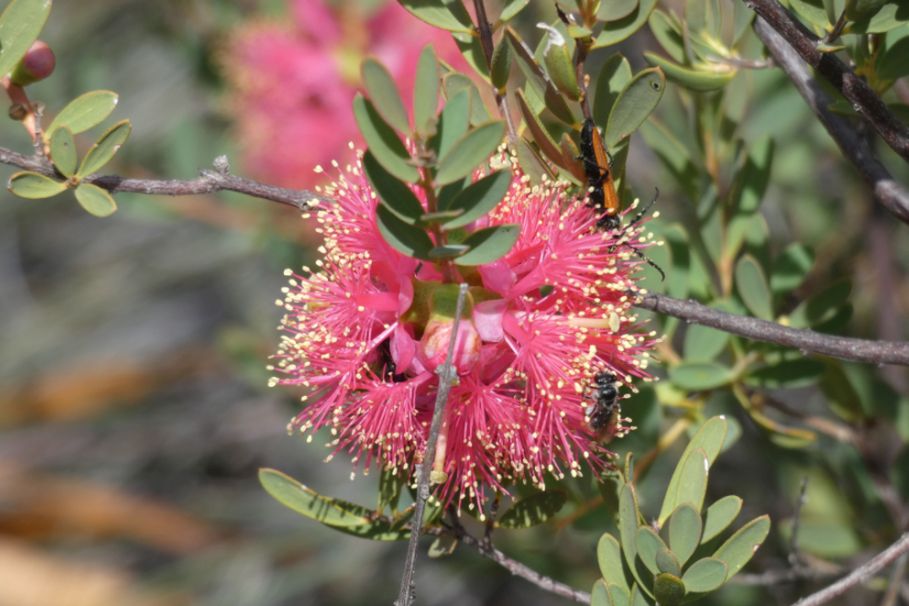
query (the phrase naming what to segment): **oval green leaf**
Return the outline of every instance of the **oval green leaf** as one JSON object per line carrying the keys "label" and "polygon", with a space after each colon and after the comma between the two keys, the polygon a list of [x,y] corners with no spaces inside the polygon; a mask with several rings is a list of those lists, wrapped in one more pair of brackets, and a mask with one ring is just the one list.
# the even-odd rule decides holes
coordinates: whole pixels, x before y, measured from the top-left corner
{"label": "oval green leaf", "polygon": [[[470,122],[470,90],[465,88],[450,96],[441,113],[436,134],[433,139],[432,145],[436,151],[438,157],[448,152],[454,143],[464,136],[468,129]],[[446,84],[452,80],[446,79]]]}
{"label": "oval green leaf", "polygon": [[554,43],[548,44],[543,56],[543,61],[550,79],[559,91],[567,98],[576,101],[580,98],[580,89],[578,83],[576,70],[567,45],[563,42],[562,44]]}
{"label": "oval green leaf", "polygon": [[31,45],[38,37],[48,17],[52,4],[51,0],[13,0],[8,3],[0,16],[0,77],[8,75],[27,52]]}
{"label": "oval green leaf", "polygon": [[426,45],[421,52],[418,62],[413,93],[414,125],[416,131],[424,140],[435,134],[435,117],[438,106],[440,82],[438,61],[431,45]]}
{"label": "oval green leaf", "polygon": [[685,572],[682,578],[686,591],[692,593],[704,593],[716,590],[724,583],[727,577],[728,567],[723,561],[713,558],[701,558],[691,565]]}
{"label": "oval green leaf", "polygon": [[655,559],[657,568],[660,572],[667,573],[677,576],[681,576],[681,565],[677,557],[668,548],[664,547],[657,551]]}
{"label": "oval green leaf", "polygon": [[497,527],[513,529],[528,528],[546,522],[562,509],[567,499],[565,493],[558,491],[540,491],[518,501],[500,517],[496,523]]}
{"label": "oval green leaf", "polygon": [[606,124],[611,110],[621,93],[632,79],[632,71],[628,61],[622,54],[616,53],[607,59],[600,71],[596,81],[592,110],[595,124]]}
{"label": "oval green leaf", "polygon": [[452,32],[472,32],[473,24],[469,15],[460,2],[453,2],[449,0],[398,0],[401,5],[419,19],[433,26]]}
{"label": "oval green leaf", "polygon": [[669,54],[672,59],[678,63],[681,63],[685,61],[684,39],[682,34],[682,30],[677,18],[674,14],[664,12],[657,8],[650,16],[648,24],[651,31],[665,52]]}
{"label": "oval green leaf", "polygon": [[622,551],[617,539],[608,533],[604,533],[599,540],[597,547],[597,557],[600,571],[602,576],[608,585],[616,585],[628,591],[628,584],[624,572],[624,567],[622,559]]}
{"label": "oval green leaf", "polygon": [[729,579],[745,566],[766,538],[769,532],[770,526],[769,516],[765,515],[754,519],[741,528],[718,548],[713,557],[725,563],[728,568],[726,579]]}
{"label": "oval green leaf", "polygon": [[361,63],[361,75],[364,87],[368,94],[370,100],[385,122],[402,134],[410,131],[406,111],[395,82],[388,70],[380,63],[374,59],[368,58]]}
{"label": "oval green leaf", "polygon": [[294,511],[329,526],[346,527],[366,526],[370,524],[370,513],[367,508],[354,504],[322,495],[282,472],[272,469],[264,468],[259,470],[259,480],[266,492],[282,504]]}
{"label": "oval green leaf", "polygon": [[780,255],[774,260],[770,280],[770,286],[774,296],[782,296],[793,290],[803,283],[814,262],[814,256],[811,250],[802,243],[792,243],[784,249]]}
{"label": "oval green leaf", "polygon": [[423,229],[411,225],[402,220],[392,211],[382,204],[377,207],[376,214],[379,231],[388,244],[405,255],[421,259],[430,259],[430,252],[434,246],[433,242]]}
{"label": "oval green leaf", "polygon": [[512,249],[520,234],[520,227],[515,224],[505,224],[482,229],[470,234],[462,243],[471,247],[470,251],[455,259],[455,264],[463,266],[472,266],[484,264],[494,261],[502,257]]}
{"label": "oval green leaf", "polygon": [[635,537],[637,556],[648,570],[654,575],[659,574],[660,570],[657,566],[656,559],[657,552],[666,547],[660,537],[653,529],[648,526],[642,526],[637,529]]}
{"label": "oval green leaf", "polygon": [[118,100],[117,93],[107,90],[95,90],[83,94],[71,101],[59,112],[45,132],[45,136],[49,137],[57,128],[66,127],[70,129],[73,134],[81,133],[99,124],[107,118],[117,106]]}
{"label": "oval green leaf", "polygon": [[501,143],[505,130],[505,124],[500,121],[493,121],[482,125],[468,132],[452,144],[451,148],[447,152],[440,156],[435,180],[437,184],[444,185],[468,175],[491,155]]}
{"label": "oval green leaf", "polygon": [[[600,48],[616,44],[628,38],[644,25],[647,21],[656,4],[656,0],[641,0],[636,9],[626,16],[620,19],[607,21],[602,30],[595,40],[592,49]],[[610,2],[602,2],[601,5],[610,6]]]}
{"label": "oval green leaf", "polygon": [[51,159],[54,165],[60,173],[67,177],[73,176],[76,170],[78,161],[73,134],[68,128],[63,127],[55,130],[50,137],[50,151]]}
{"label": "oval green leaf", "polygon": [[773,320],[772,298],[769,286],[763,270],[755,258],[747,254],[742,256],[736,264],[735,273],[736,288],[746,307],[756,316],[762,319]]}
{"label": "oval green leaf", "polygon": [[699,513],[702,508],[707,486],[710,466],[706,455],[702,449],[697,449],[687,455],[680,464],[681,473],[675,498],[677,504],[689,504]]}
{"label": "oval green leaf", "polygon": [[718,388],[731,382],[735,378],[731,369],[719,363],[703,362],[693,362],[689,363],[682,363],[669,369],[668,373],[671,382],[680,388],[691,391],[698,391]]}
{"label": "oval green leaf", "polygon": [[383,204],[403,221],[411,225],[417,223],[425,211],[424,208],[408,185],[397,179],[382,167],[369,149],[363,156],[362,163],[365,173]]}
{"label": "oval green leaf", "polygon": [[650,591],[644,584],[640,575],[636,561],[637,557],[637,549],[636,544],[640,515],[634,490],[631,485],[623,483],[619,491],[618,508],[618,526],[623,555],[626,563],[636,582],[632,584],[632,604],[636,587],[640,588],[650,596]]}
{"label": "oval green leaf", "polygon": [[38,173],[27,171],[21,171],[13,174],[9,179],[7,187],[10,192],[19,197],[30,199],[40,199],[50,197],[59,194],[68,188],[66,182],[56,180]]}
{"label": "oval green leaf", "polygon": [[522,91],[518,90],[516,94],[518,104],[523,116],[528,129],[539,149],[547,158],[557,165],[562,166],[564,162],[560,148],[547,132],[542,124],[534,113]]}
{"label": "oval green leaf", "polygon": [[662,97],[665,87],[665,76],[659,68],[648,68],[638,73],[624,88],[611,109],[604,134],[604,143],[608,149],[613,149],[623,140],[628,137],[643,123],[656,107]]}
{"label": "oval green leaf", "polygon": [[131,132],[131,125],[129,120],[124,120],[114,125],[107,131],[100,138],[87,152],[78,170],[78,175],[83,178],[96,172],[109,162],[128,138]]}
{"label": "oval green leaf", "polygon": [[600,3],[598,8],[597,15],[598,19],[605,22],[615,21],[629,16],[638,6],[638,0],[612,0]]}
{"label": "oval green leaf", "polygon": [[591,591],[590,606],[616,606],[612,600],[605,583],[601,580],[596,580]]}
{"label": "oval green leaf", "polygon": [[116,202],[107,190],[90,183],[82,183],[75,188],[74,193],[77,200],[84,210],[97,217],[106,217],[114,213],[117,209]]}
{"label": "oval green leaf", "polygon": [[685,565],[701,541],[702,521],[700,514],[688,503],[683,503],[675,509],[669,519],[669,546],[681,565]]}
{"label": "oval green leaf", "polygon": [[728,495],[715,502],[707,508],[705,515],[701,542],[705,543],[713,539],[729,527],[736,518],[741,510],[743,502],[740,497],[733,495]]}
{"label": "oval green leaf", "polygon": [[512,176],[509,170],[501,170],[486,176],[470,185],[455,197],[448,206],[447,210],[461,210],[462,214],[442,224],[443,229],[448,230],[464,226],[478,219],[495,208],[504,197],[510,187]]}
{"label": "oval green leaf", "polygon": [[684,583],[676,576],[669,573],[662,573],[657,575],[654,581],[654,595],[657,601],[660,606],[677,606],[681,603],[685,596],[686,589]]}
{"label": "oval green leaf", "polygon": [[686,330],[683,349],[685,359],[691,362],[710,362],[724,350],[730,339],[730,333],[697,324],[690,324]]}
{"label": "oval green leaf", "polygon": [[[712,465],[724,445],[729,425],[723,416],[716,416],[706,420],[692,438],[682,455],[677,466],[670,479],[658,519],[658,523],[661,527],[671,513],[684,501],[678,499],[680,487],[685,469],[685,464],[689,456],[696,451],[705,455],[709,465]],[[699,511],[701,507],[695,507]],[[694,504],[693,500],[689,501]]]}
{"label": "oval green leaf", "polygon": [[528,5],[530,0],[506,0],[505,4],[502,9],[499,16],[499,22],[502,23],[509,21],[513,18]]}
{"label": "oval green leaf", "polygon": [[736,75],[735,68],[717,69],[709,71],[696,69],[682,66],[651,52],[644,52],[644,57],[651,65],[661,68],[669,80],[695,92],[709,92],[721,89]]}
{"label": "oval green leaf", "polygon": [[402,181],[413,183],[419,179],[419,172],[411,162],[409,153],[396,133],[384,120],[371,102],[358,93],[354,99],[353,105],[355,118],[361,133],[368,147],[380,164],[391,174]]}
{"label": "oval green leaf", "polygon": [[511,68],[512,54],[510,48],[510,43],[507,38],[503,38],[493,52],[490,73],[490,81],[499,93],[504,93],[509,77]]}

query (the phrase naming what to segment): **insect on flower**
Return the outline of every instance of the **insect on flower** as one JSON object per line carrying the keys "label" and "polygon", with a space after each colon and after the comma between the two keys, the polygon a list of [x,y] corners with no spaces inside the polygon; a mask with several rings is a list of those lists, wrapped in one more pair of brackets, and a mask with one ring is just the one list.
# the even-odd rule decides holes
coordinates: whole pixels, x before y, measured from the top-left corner
{"label": "insect on flower", "polygon": [[[588,204],[602,213],[596,224],[599,229],[616,230],[620,228],[622,235],[640,221],[656,201],[659,194],[659,189],[652,200],[629,222],[622,227],[620,216],[620,201],[615,186],[610,156],[606,148],[599,130],[590,118],[584,120],[581,132],[580,141],[581,159],[588,187]],[[635,254],[660,273],[661,280],[665,280],[665,272],[656,264],[637,249],[633,249]]]}
{"label": "insect on flower", "polygon": [[592,405],[587,409],[586,414],[590,427],[596,435],[599,441],[609,441],[618,434],[621,408],[619,402],[619,393],[615,375],[607,371],[601,371],[596,374],[594,379],[595,385],[595,399]]}

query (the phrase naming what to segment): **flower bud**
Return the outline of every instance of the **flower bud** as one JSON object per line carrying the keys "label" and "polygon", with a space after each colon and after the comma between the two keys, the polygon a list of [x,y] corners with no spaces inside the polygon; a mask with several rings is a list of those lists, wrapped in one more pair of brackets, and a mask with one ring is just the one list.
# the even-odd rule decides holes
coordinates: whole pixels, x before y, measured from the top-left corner
{"label": "flower bud", "polygon": [[[444,364],[449,350],[454,324],[454,319],[444,318],[442,319],[431,319],[427,325],[420,343],[420,358],[427,370],[434,371]],[[458,333],[452,362],[459,375],[471,371],[478,361],[481,343],[480,337],[472,322],[468,319],[462,319],[458,324]]]}
{"label": "flower bud", "polygon": [[31,46],[12,72],[10,80],[14,85],[25,86],[46,78],[55,70],[55,56],[52,50],[44,41],[37,40]]}

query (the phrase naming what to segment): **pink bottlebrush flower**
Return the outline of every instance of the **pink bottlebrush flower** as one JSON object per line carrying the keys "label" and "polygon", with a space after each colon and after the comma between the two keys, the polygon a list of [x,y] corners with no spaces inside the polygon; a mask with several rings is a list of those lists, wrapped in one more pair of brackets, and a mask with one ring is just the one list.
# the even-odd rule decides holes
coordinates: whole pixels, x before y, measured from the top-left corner
{"label": "pink bottlebrush flower", "polygon": [[350,107],[359,84],[359,65],[367,55],[374,56],[386,66],[399,86],[405,103],[410,104],[415,69],[422,46],[432,44],[440,58],[460,67],[465,64],[449,34],[419,21],[394,1],[388,2],[368,18],[355,7],[332,8],[325,0],[292,0],[290,4],[290,18],[287,23],[262,22],[245,25],[232,34],[221,62],[229,85],[228,111],[235,120],[237,136],[248,170],[262,179],[289,187],[311,187],[322,180],[311,168],[344,156],[347,142],[361,140]]}
{"label": "pink bottlebrush flower", "polygon": [[[566,194],[566,186],[552,183],[531,186],[512,161],[514,177],[508,193],[494,211],[467,229],[512,222],[522,228],[515,247],[500,260],[476,267],[458,268],[459,278],[470,285],[459,327],[454,360],[459,379],[450,392],[437,451],[429,454],[437,495],[446,504],[482,506],[490,491],[507,492],[509,484],[528,483],[544,489],[547,479],[581,475],[585,467],[603,470],[611,453],[598,441],[589,419],[596,372],[609,372],[630,390],[633,377],[648,380],[647,356],[656,339],[637,319],[631,307],[640,260],[634,252],[649,245],[639,225],[609,232],[597,230],[595,210]],[[413,466],[422,458],[438,387],[436,369],[444,360],[453,331],[453,312],[458,284],[444,283],[433,264],[404,256],[385,242],[376,227],[376,197],[358,162],[321,192],[336,202],[315,214],[324,243],[317,271],[293,276],[284,292],[283,340],[274,358],[275,384],[303,386],[305,407],[290,425],[306,433],[329,428],[333,454],[344,450],[365,466],[375,465],[412,479]]]}

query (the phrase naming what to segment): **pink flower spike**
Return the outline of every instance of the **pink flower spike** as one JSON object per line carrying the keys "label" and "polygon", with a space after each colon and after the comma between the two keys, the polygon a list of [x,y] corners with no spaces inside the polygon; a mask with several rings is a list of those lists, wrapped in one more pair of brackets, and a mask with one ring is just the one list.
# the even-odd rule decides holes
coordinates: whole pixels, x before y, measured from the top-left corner
{"label": "pink flower spike", "polygon": [[[507,493],[512,485],[529,483],[543,490],[551,481],[609,468],[611,454],[600,441],[587,416],[594,403],[597,372],[615,374],[620,391],[626,392],[635,378],[649,381],[648,354],[657,340],[631,310],[641,261],[635,252],[651,244],[640,237],[641,225],[605,233],[597,229],[597,214],[580,199],[567,195],[565,185],[548,182],[530,187],[512,159],[513,183],[503,201],[481,221],[465,228],[467,235],[481,226],[517,224],[521,232],[513,249],[496,261],[469,269],[405,257],[385,242],[375,223],[377,197],[358,162],[338,175],[322,192],[335,201],[315,214],[324,243],[318,272],[292,277],[284,298],[283,338],[274,359],[275,383],[302,388],[305,407],[293,424],[305,433],[329,429],[333,453],[348,452],[356,464],[392,471],[412,479],[415,465],[427,457],[439,481],[433,489],[443,504],[480,510],[492,493]],[[435,371],[445,360],[453,338],[458,376],[447,401],[439,445],[434,453],[423,453],[440,381]],[[461,281],[469,285],[464,316],[455,335],[452,296]],[[618,436],[628,431],[619,418],[615,425]]]}

